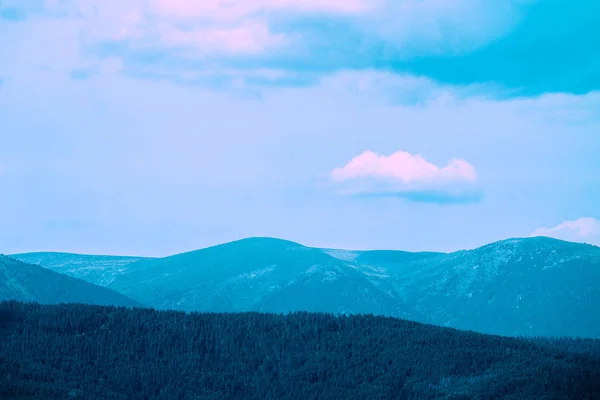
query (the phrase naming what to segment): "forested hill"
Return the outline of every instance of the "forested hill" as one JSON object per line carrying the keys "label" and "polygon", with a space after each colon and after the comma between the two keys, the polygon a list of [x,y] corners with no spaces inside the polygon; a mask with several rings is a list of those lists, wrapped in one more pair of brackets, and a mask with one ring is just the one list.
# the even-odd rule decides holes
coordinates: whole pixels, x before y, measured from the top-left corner
{"label": "forested hill", "polygon": [[336,316],[303,312],[286,315],[251,313],[229,314],[191,313],[69,304],[47,306],[30,303],[8,302],[0,304],[0,399],[382,399],[600,399],[600,358],[569,353],[520,339],[486,335],[421,324],[392,318],[368,316]]}

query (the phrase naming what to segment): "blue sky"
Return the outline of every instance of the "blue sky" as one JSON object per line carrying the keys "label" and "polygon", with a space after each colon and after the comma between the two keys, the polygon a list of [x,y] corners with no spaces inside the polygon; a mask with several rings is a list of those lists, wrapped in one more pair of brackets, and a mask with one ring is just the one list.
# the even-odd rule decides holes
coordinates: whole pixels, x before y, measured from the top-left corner
{"label": "blue sky", "polygon": [[600,54],[600,36],[593,31],[600,23],[600,3],[521,0],[494,2],[471,0],[137,0],[122,2],[91,0],[0,0],[0,253],[49,250],[110,254],[166,255],[250,236],[273,236],[324,247],[452,251],[510,237],[545,235],[600,245]]}

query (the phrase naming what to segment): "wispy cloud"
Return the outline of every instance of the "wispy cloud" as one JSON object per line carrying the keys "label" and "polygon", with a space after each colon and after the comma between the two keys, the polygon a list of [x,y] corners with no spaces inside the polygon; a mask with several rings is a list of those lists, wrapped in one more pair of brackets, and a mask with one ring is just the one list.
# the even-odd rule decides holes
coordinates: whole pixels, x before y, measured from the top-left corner
{"label": "wispy cloud", "polygon": [[371,7],[378,1],[355,0],[240,0],[154,0],[150,2],[152,11],[157,14],[186,19],[195,18],[209,18],[223,20],[234,20],[243,18],[263,12],[274,11],[305,12],[320,12],[353,13],[361,12]]}
{"label": "wispy cloud", "polygon": [[113,74],[117,73],[122,69],[122,65],[119,59],[113,59],[105,59],[99,62],[89,64],[74,68],[70,71],[70,75],[71,79],[76,80],[84,80],[100,75]]}
{"label": "wispy cloud", "polygon": [[393,191],[358,192],[351,195],[354,197],[361,198],[395,198],[404,200],[409,202],[420,203],[428,203],[441,205],[464,204],[471,204],[480,202],[484,197],[482,190],[466,190],[462,191],[458,190],[430,189],[424,189],[418,190],[412,189],[399,190]]}
{"label": "wispy cloud", "polygon": [[266,24],[258,22],[246,22],[237,27],[229,28],[220,27],[216,28],[199,28],[189,31],[165,24],[158,27],[159,36],[162,44],[169,47],[191,47],[199,51],[214,53],[258,53],[270,48],[281,45],[285,42],[285,36],[282,34],[275,34],[271,33],[269,28]]}
{"label": "wispy cloud", "polygon": [[553,227],[543,227],[532,232],[530,236],[545,236],[570,241],[591,243],[600,245],[600,220],[589,217],[583,217],[575,220],[565,221]]}
{"label": "wispy cloud", "polygon": [[356,14],[370,9],[374,3],[361,0],[349,0],[345,1],[331,0],[318,1],[310,0],[299,1],[283,0],[213,0],[203,1],[181,0],[154,0],[147,2],[108,3],[95,0],[85,0],[77,3],[72,12],[73,16],[83,16],[86,22],[85,33],[89,39],[126,43],[128,50],[134,52],[149,48],[166,51],[177,50],[187,50],[178,54],[185,59],[200,60],[210,55],[260,53],[285,44],[290,40],[290,32],[274,32],[271,23],[274,14],[278,15],[292,13],[305,14]]}
{"label": "wispy cloud", "polygon": [[25,17],[24,13],[19,8],[7,7],[3,7],[5,8],[0,8],[0,19],[3,19],[11,21],[16,21],[23,20]]}
{"label": "wispy cloud", "polygon": [[479,200],[482,196],[473,186],[477,178],[475,168],[465,160],[459,159],[452,159],[446,165],[438,166],[428,161],[420,154],[415,155],[402,151],[396,152],[388,156],[369,151],[365,151],[359,155],[351,159],[345,166],[336,168],[331,172],[331,181],[340,187],[342,192],[349,195],[365,197],[395,197],[417,202],[440,203],[446,204],[453,203],[467,203]]}

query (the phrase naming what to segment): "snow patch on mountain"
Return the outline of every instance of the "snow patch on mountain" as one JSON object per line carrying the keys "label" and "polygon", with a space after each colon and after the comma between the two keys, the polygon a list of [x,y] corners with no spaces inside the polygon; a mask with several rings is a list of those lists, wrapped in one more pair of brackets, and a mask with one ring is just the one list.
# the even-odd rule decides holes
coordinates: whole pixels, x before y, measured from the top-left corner
{"label": "snow patch on mountain", "polygon": [[332,249],[319,249],[323,252],[335,258],[345,261],[353,261],[359,256],[361,252],[359,251],[348,250]]}

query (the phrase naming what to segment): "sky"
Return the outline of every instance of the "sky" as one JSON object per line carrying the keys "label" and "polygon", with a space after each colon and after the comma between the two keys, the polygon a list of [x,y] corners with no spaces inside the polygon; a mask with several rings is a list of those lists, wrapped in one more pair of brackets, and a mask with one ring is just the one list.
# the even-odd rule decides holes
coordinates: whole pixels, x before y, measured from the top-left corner
{"label": "sky", "polygon": [[0,253],[59,251],[100,254],[164,256],[252,236],[278,237],[317,247],[451,251],[474,248],[501,239],[542,235],[600,245],[600,39],[595,27],[600,25],[600,2],[547,0],[247,0],[0,0]]}

